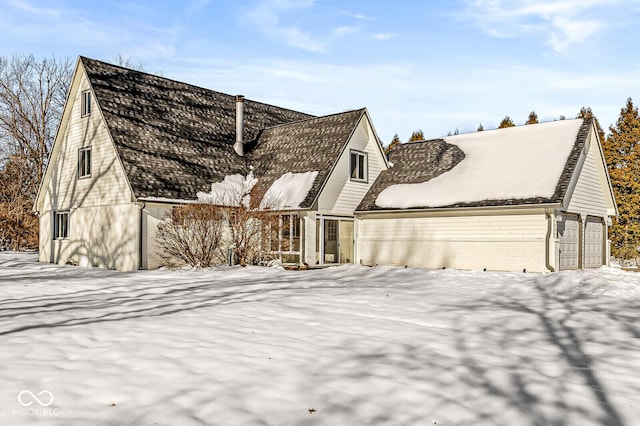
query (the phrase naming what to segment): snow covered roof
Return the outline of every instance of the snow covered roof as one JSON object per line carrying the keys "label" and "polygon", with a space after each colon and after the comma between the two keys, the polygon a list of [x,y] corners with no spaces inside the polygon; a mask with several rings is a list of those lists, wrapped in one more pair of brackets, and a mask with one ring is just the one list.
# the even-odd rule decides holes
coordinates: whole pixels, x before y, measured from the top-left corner
{"label": "snow covered roof", "polygon": [[390,159],[395,167],[382,172],[358,207],[358,211],[460,207],[470,207],[557,203],[562,201],[591,125],[591,120],[566,120],[486,131],[400,145],[391,152]]}

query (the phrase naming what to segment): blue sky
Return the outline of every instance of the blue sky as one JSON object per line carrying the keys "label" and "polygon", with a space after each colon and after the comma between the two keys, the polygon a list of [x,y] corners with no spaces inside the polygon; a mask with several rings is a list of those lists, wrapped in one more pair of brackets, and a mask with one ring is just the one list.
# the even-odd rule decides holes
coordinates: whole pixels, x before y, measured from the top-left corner
{"label": "blue sky", "polygon": [[640,0],[525,0],[361,1],[286,0],[238,1],[199,0],[185,1],[152,1],[0,0],[0,57],[16,53],[75,58],[79,55],[113,62],[118,53],[144,66],[147,71],[223,92],[320,115],[367,106],[378,133],[386,145],[396,132],[405,141],[414,129],[422,129],[427,137],[440,137],[457,128],[461,132],[474,131],[481,122],[486,129],[495,128],[506,114],[518,124],[524,123],[529,112],[535,109],[541,121],[575,116],[582,105],[591,107],[605,129],[615,121],[628,96],[640,104],[640,57],[637,46],[640,35]]}

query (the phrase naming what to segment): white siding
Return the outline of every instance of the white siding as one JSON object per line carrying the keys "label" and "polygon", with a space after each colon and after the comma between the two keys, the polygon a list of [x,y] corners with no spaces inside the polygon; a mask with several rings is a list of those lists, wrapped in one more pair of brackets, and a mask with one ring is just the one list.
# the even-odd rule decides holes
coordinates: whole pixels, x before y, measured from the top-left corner
{"label": "white siding", "polygon": [[300,212],[301,217],[303,220],[303,225],[304,229],[302,233],[304,237],[303,245],[304,243],[304,257],[303,261],[310,265],[314,265],[316,262],[316,220],[317,220],[315,212]]}
{"label": "white siding", "polygon": [[[101,114],[95,102],[91,115],[86,117],[81,117],[81,92],[89,88],[88,82],[82,77],[79,89],[76,93],[70,112],[71,116],[65,128],[60,129],[62,137],[58,139],[55,155],[52,161],[51,179],[46,188],[44,210],[76,207],[81,206],[96,206],[128,203],[132,201],[132,195],[125,175]],[[78,179],[78,149],[91,145],[92,166],[91,171],[91,177]]]}
{"label": "white siding", "polygon": [[[351,216],[379,174],[386,166],[376,138],[370,125],[365,115],[358,125],[347,146],[338,161],[319,198],[318,205],[318,210],[326,214],[347,215]],[[367,182],[351,181],[350,176],[350,149],[367,153],[368,169],[368,177]]]}
{"label": "white siding", "polygon": [[156,269],[164,264],[156,238],[157,228],[158,224],[163,220],[170,211],[173,206],[166,204],[147,204],[143,211],[143,222],[142,227],[143,231],[142,238],[143,242],[142,265],[142,269]]}
{"label": "white siding", "polygon": [[606,199],[608,188],[605,172],[600,156],[598,144],[592,134],[589,139],[589,144],[585,161],[579,176],[568,206],[567,211],[580,214],[601,217],[607,217],[607,208]]}
{"label": "white siding", "polygon": [[[50,255],[49,261],[60,264],[68,263],[81,266],[93,266],[126,271],[136,270],[138,266],[138,230],[139,210],[136,205],[132,203],[108,206],[70,208],[69,223],[69,238],[61,240],[49,240],[50,244],[48,248],[44,248]],[[52,213],[42,215],[42,221],[52,221]]]}
{"label": "white siding", "polygon": [[[68,116],[61,127],[55,144],[48,177],[42,189],[40,211],[40,260],[44,262],[69,263],[87,266],[97,266],[121,270],[134,270],[138,268],[138,247],[139,209],[132,201],[133,197],[129,185],[95,99],[90,116],[81,117],[81,92],[90,88],[83,72],[80,68],[65,112]],[[59,210],[70,210],[69,239],[52,241],[51,227],[53,212]],[[80,148],[91,146],[91,177],[78,179],[78,153]]]}
{"label": "white siding", "polygon": [[548,223],[543,212],[534,214],[499,214],[489,215],[481,213],[456,216],[438,216],[426,214],[404,214],[399,212],[391,215],[364,215],[358,220],[357,255],[358,262],[367,265],[379,264],[418,267],[503,270],[528,271],[546,271],[545,260],[545,246]]}

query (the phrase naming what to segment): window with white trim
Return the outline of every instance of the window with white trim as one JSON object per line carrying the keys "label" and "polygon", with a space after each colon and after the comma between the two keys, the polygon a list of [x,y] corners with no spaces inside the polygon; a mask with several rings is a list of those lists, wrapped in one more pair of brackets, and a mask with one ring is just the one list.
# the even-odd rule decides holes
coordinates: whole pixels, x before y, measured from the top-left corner
{"label": "window with white trim", "polygon": [[87,90],[82,92],[81,117],[91,115],[92,103],[91,91]]}
{"label": "window with white trim", "polygon": [[368,178],[367,166],[367,154],[359,151],[351,150],[350,155],[350,176],[351,180],[356,181],[367,182]]}
{"label": "window with white trim", "polygon": [[53,239],[64,239],[68,238],[69,226],[69,211],[55,211],[54,214],[53,235]]}
{"label": "window with white trim", "polygon": [[85,147],[79,149],[78,156],[78,178],[83,178],[91,176],[91,146]]}

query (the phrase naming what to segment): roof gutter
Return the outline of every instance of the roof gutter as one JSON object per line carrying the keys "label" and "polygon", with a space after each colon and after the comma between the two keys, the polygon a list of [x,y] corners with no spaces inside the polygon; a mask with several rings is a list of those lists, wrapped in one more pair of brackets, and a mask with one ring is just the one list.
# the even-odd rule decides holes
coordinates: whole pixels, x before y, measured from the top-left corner
{"label": "roof gutter", "polygon": [[531,209],[554,208],[560,207],[562,203],[554,203],[528,204],[504,205],[482,206],[443,207],[425,208],[386,209],[378,210],[356,210],[354,214],[361,214],[406,213],[417,213],[440,212],[455,211],[488,210],[509,209],[518,210]]}

